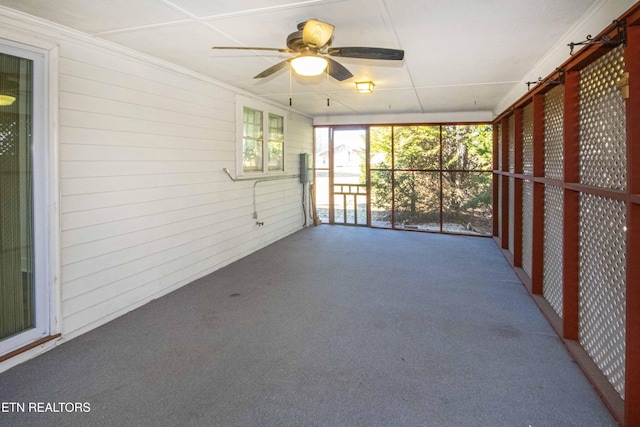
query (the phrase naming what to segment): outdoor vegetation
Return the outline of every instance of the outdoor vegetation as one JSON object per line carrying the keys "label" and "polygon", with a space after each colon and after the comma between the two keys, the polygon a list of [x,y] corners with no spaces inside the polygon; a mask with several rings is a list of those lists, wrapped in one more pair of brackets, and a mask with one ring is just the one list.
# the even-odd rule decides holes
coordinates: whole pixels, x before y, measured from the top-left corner
{"label": "outdoor vegetation", "polygon": [[[367,225],[367,208],[372,226],[488,235],[492,234],[492,125],[427,125],[423,126],[369,126],[369,146],[367,147],[367,129],[334,129],[330,137],[329,128],[316,128],[315,174],[316,207],[319,217],[328,222]],[[362,186],[369,184],[369,192],[362,193]],[[329,187],[330,175],[333,179],[333,187]],[[332,200],[333,216],[329,211]]]}
{"label": "outdoor vegetation", "polygon": [[438,125],[434,126],[390,126],[370,128],[370,174],[372,221],[396,227],[423,229],[439,229],[441,221],[440,212],[442,211],[442,231],[470,232],[484,234],[491,234],[491,202],[492,132],[490,125]]}

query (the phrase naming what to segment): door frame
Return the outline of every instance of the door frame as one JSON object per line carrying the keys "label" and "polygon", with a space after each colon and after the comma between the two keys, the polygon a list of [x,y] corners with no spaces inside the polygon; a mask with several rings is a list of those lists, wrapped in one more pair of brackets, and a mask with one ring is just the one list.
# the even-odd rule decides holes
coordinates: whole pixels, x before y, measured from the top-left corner
{"label": "door frame", "polygon": [[[328,146],[329,158],[328,165],[329,171],[328,175],[329,189],[329,223],[341,225],[364,226],[371,226],[370,200],[369,141],[369,125],[342,125],[340,126],[328,126]],[[367,200],[366,207],[366,224],[357,224],[339,223],[335,221],[335,180],[334,174],[335,170],[334,151],[334,133],[337,131],[363,131],[365,135],[365,163],[366,195]],[[357,212],[357,199],[354,195],[354,207]],[[346,222],[346,205],[344,211],[345,220]]]}
{"label": "door frame", "polygon": [[[0,361],[28,350],[35,345],[59,336],[61,312],[59,296],[60,256],[58,199],[59,195],[57,135],[56,131],[57,125],[58,86],[49,77],[58,74],[58,47],[55,43],[24,37],[17,37],[21,42],[11,41],[17,38],[13,35],[0,40],[0,53],[16,56],[33,61],[32,146],[34,238],[35,312],[35,327],[0,341]],[[4,31],[0,31],[0,37],[4,36]],[[20,362],[15,360],[12,365]],[[6,366],[1,366],[1,372]]]}

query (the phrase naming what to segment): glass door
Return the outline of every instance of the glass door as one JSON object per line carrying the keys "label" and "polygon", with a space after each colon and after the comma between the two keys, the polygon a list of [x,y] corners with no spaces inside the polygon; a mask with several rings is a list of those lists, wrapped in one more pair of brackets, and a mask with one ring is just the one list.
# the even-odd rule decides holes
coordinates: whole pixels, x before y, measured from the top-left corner
{"label": "glass door", "polygon": [[44,56],[8,46],[0,46],[0,355],[30,343],[48,334],[48,302],[46,280],[47,255],[46,246],[46,204],[42,187],[46,166],[43,142],[42,107],[34,102],[37,91],[40,101],[44,104],[44,85],[35,81],[43,82]]}

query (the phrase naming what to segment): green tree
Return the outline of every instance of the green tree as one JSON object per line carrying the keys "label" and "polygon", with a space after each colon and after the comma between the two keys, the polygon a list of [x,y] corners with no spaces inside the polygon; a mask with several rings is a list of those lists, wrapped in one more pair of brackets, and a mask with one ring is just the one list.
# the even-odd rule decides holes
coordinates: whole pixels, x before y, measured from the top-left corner
{"label": "green tree", "polygon": [[490,125],[457,125],[457,126],[443,126],[443,169],[448,171],[443,173],[443,210],[446,221],[457,222],[476,228],[484,228],[488,233],[490,225],[492,193],[491,188],[492,173],[479,171],[490,171],[492,167],[492,130]]}
{"label": "green tree", "polygon": [[[371,176],[372,206],[380,219],[390,221],[391,198],[395,198],[396,223],[421,223],[439,221],[440,197],[442,191],[442,207],[447,221],[469,224],[490,224],[491,210],[491,173],[478,171],[490,171],[492,163],[492,130],[490,125],[444,125],[440,126],[402,126],[370,128]],[[395,189],[392,195],[392,178]],[[439,186],[442,178],[442,190]]]}

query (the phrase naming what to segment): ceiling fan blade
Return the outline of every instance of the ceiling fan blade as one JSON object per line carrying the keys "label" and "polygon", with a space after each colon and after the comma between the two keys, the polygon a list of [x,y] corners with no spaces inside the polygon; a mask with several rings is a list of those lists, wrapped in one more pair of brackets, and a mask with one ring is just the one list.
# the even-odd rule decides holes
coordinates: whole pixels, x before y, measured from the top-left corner
{"label": "ceiling fan blade", "polygon": [[286,67],[290,61],[289,59],[282,61],[268,68],[257,75],[253,77],[255,79],[267,77],[282,69]]}
{"label": "ceiling fan blade", "polygon": [[310,47],[319,48],[325,45],[331,38],[335,27],[333,25],[313,19],[309,19],[305,24],[303,30],[303,42]]}
{"label": "ceiling fan blade", "polygon": [[330,76],[338,80],[338,81],[342,81],[353,77],[352,73],[346,68],[342,65],[336,61],[330,58],[325,58],[329,61],[328,68],[328,72]]}
{"label": "ceiling fan blade", "polygon": [[404,57],[404,50],[369,47],[337,47],[328,49],[328,54],[332,56],[343,57],[368,59],[391,60],[402,60]]}
{"label": "ceiling fan blade", "polygon": [[247,50],[270,51],[276,51],[286,53],[293,53],[292,49],[279,48],[257,47],[237,47],[219,46],[215,46],[211,48],[213,49],[222,50]]}

